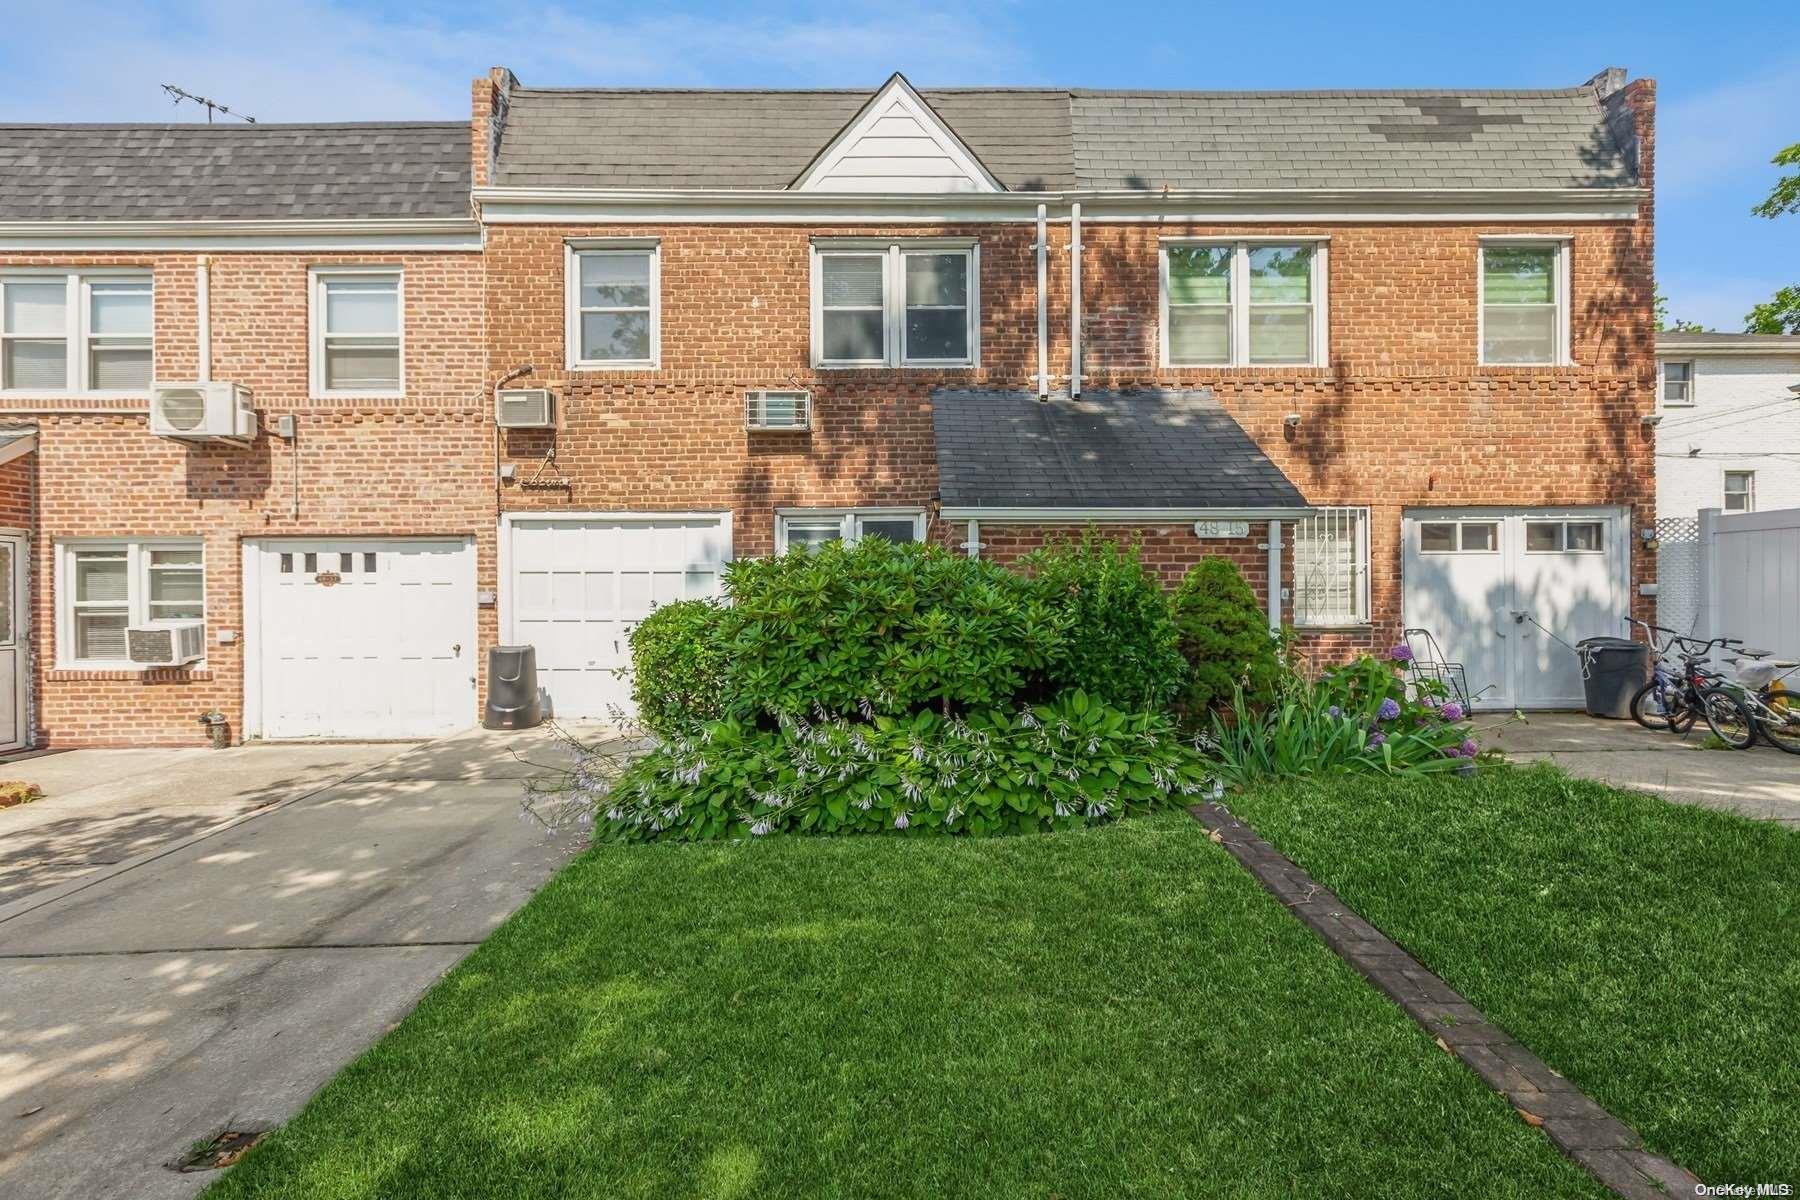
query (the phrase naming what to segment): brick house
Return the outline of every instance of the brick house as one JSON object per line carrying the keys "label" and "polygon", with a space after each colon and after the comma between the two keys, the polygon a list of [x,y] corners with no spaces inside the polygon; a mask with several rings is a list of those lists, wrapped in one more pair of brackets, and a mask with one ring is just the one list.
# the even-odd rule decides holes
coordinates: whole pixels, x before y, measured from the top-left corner
{"label": "brick house", "polygon": [[[1,386],[0,488],[30,573],[16,649],[36,665],[19,704],[51,743],[194,740],[207,707],[245,736],[419,734],[475,721],[482,648],[529,641],[559,716],[598,716],[629,692],[618,675],[630,626],[658,601],[715,592],[724,562],[839,538],[925,539],[1004,561],[1057,533],[1096,528],[1135,540],[1168,580],[1204,554],[1228,554],[1319,659],[1389,644],[1406,624],[1429,625],[1496,703],[1557,706],[1578,696],[1579,673],[1549,638],[1618,631],[1652,570],[1636,541],[1654,522],[1652,291],[1653,84],[1610,71],[1577,88],[1535,92],[1177,93],[994,89],[751,92],[525,88],[502,68],[475,82],[470,126],[0,128],[0,290],[62,270],[81,364],[106,358],[90,268],[150,273],[155,381],[207,378],[248,386],[261,424],[255,438],[196,444],[151,435],[142,378],[129,396]],[[205,659],[171,670],[77,654],[77,625],[129,655],[128,629],[193,615],[193,589],[204,590]],[[197,156],[177,187],[156,138]],[[333,354],[357,387],[319,387]],[[79,591],[89,577],[128,594],[102,602]],[[102,163],[135,187],[93,189]],[[47,327],[34,324],[0,331],[21,347]]]}

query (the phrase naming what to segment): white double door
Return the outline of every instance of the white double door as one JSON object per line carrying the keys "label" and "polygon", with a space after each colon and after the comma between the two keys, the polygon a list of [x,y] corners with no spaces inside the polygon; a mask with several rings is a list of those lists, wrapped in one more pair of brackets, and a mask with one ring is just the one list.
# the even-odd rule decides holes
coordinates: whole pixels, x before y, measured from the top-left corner
{"label": "white double door", "polygon": [[508,643],[534,646],[540,687],[548,693],[554,715],[560,718],[605,720],[617,713],[632,714],[629,638],[634,627],[657,606],[671,601],[720,595],[724,565],[732,557],[729,513],[589,514],[507,515],[501,527],[502,637]]}
{"label": "white double door", "polygon": [[1431,631],[1447,660],[1464,664],[1471,694],[1481,708],[1575,708],[1584,703],[1581,661],[1569,647],[1589,636],[1628,636],[1631,531],[1623,508],[1410,509],[1403,516],[1404,623]]}

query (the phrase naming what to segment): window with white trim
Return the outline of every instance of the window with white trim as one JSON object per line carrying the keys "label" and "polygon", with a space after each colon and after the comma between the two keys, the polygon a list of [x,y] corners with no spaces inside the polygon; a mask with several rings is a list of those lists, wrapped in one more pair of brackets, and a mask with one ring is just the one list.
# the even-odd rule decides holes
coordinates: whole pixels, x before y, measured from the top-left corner
{"label": "window with white trim", "polygon": [[947,367],[976,365],[979,357],[979,252],[975,243],[895,242],[886,244],[814,245],[812,324],[815,365],[825,367],[871,367],[894,366]]}
{"label": "window with white trim", "polygon": [[1480,253],[1480,362],[1485,365],[1558,365],[1568,362],[1567,242],[1543,239],[1511,242],[1501,241],[1482,242]]}
{"label": "window with white trim", "polygon": [[1598,521],[1527,521],[1525,529],[1525,552],[1530,553],[1602,553],[1605,549],[1605,523]]}
{"label": "window with white trim", "polygon": [[659,247],[655,242],[605,245],[571,245],[568,258],[567,325],[568,366],[572,369],[654,369],[660,361],[660,272]]}
{"label": "window with white trim", "polygon": [[804,548],[811,554],[827,543],[838,542],[853,544],[865,538],[878,538],[898,543],[912,543],[922,541],[925,535],[925,514],[919,509],[881,509],[877,510],[801,510],[778,514],[776,530],[776,551],[779,555],[795,548]]}
{"label": "window with white trim", "polygon": [[1284,242],[1210,241],[1166,242],[1160,251],[1162,355],[1165,366],[1320,366],[1325,360],[1325,245],[1323,240]]}
{"label": "window with white trim", "polygon": [[312,272],[313,301],[311,308],[312,341],[311,362],[311,388],[314,396],[376,396],[397,397],[403,395],[403,279],[399,270],[322,269]]}
{"label": "window with white trim", "polygon": [[1326,507],[1295,522],[1294,570],[1295,586],[1295,623],[1302,626],[1339,626],[1363,624],[1369,622],[1369,581],[1368,509],[1361,507]]}
{"label": "window with white trim", "polygon": [[1665,406],[1693,405],[1694,401],[1694,363],[1690,360],[1665,360],[1660,363],[1660,381],[1659,398]]}
{"label": "window with white trim", "polygon": [[59,543],[56,548],[58,580],[57,659],[62,666],[131,667],[126,631],[133,626],[205,618],[204,550],[199,540],[159,540]]}
{"label": "window with white trim", "polygon": [[1723,511],[1742,513],[1755,511],[1755,498],[1754,493],[1755,473],[1751,471],[1725,471],[1724,475],[1723,498]]}
{"label": "window with white trim", "polygon": [[1498,522],[1476,520],[1472,521],[1431,521],[1418,524],[1420,553],[1497,553],[1499,545]]}
{"label": "window with white trim", "polygon": [[82,394],[143,394],[151,385],[153,352],[153,278],[149,273],[99,270],[88,272],[34,272],[0,273],[0,391],[21,393]]}

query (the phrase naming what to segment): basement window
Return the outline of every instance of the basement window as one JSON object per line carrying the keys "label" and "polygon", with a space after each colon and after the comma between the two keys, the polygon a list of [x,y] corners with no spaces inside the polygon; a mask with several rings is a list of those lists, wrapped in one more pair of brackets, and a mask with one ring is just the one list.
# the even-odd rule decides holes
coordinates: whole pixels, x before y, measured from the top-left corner
{"label": "basement window", "polygon": [[149,273],[98,270],[86,272],[36,271],[0,274],[0,392],[23,394],[144,395],[151,384],[153,351],[153,279]]}
{"label": "basement window", "polygon": [[115,541],[58,543],[56,547],[56,628],[57,660],[60,667],[115,669],[132,666],[125,632],[133,625],[205,619],[204,552],[199,540],[148,542]]}
{"label": "basement window", "polygon": [[923,541],[925,534],[925,515],[922,510],[912,509],[846,510],[817,509],[813,510],[794,510],[776,515],[776,553],[783,554],[794,548],[803,548],[812,554],[826,544],[841,541],[851,545],[865,538],[878,538],[898,543],[913,543]]}

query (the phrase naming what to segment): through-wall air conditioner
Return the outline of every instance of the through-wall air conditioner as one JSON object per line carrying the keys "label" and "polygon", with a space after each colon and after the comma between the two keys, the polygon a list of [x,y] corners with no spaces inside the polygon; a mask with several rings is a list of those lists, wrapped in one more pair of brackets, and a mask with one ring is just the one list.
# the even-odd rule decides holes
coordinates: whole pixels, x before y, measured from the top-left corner
{"label": "through-wall air conditioner", "polygon": [[150,429],[154,435],[178,439],[247,442],[257,436],[258,422],[249,388],[228,382],[197,382],[193,383],[157,383],[151,388]]}
{"label": "through-wall air conditioner", "polygon": [[811,429],[811,394],[804,390],[753,390],[746,393],[746,428],[755,431],[805,432]]}
{"label": "through-wall air conditioner", "polygon": [[130,659],[136,664],[154,666],[180,666],[200,660],[204,654],[204,624],[200,621],[182,621],[127,627],[127,642]]}
{"label": "through-wall air conditioner", "polygon": [[497,389],[495,415],[496,424],[501,428],[515,429],[550,428],[556,424],[553,392],[545,388]]}

